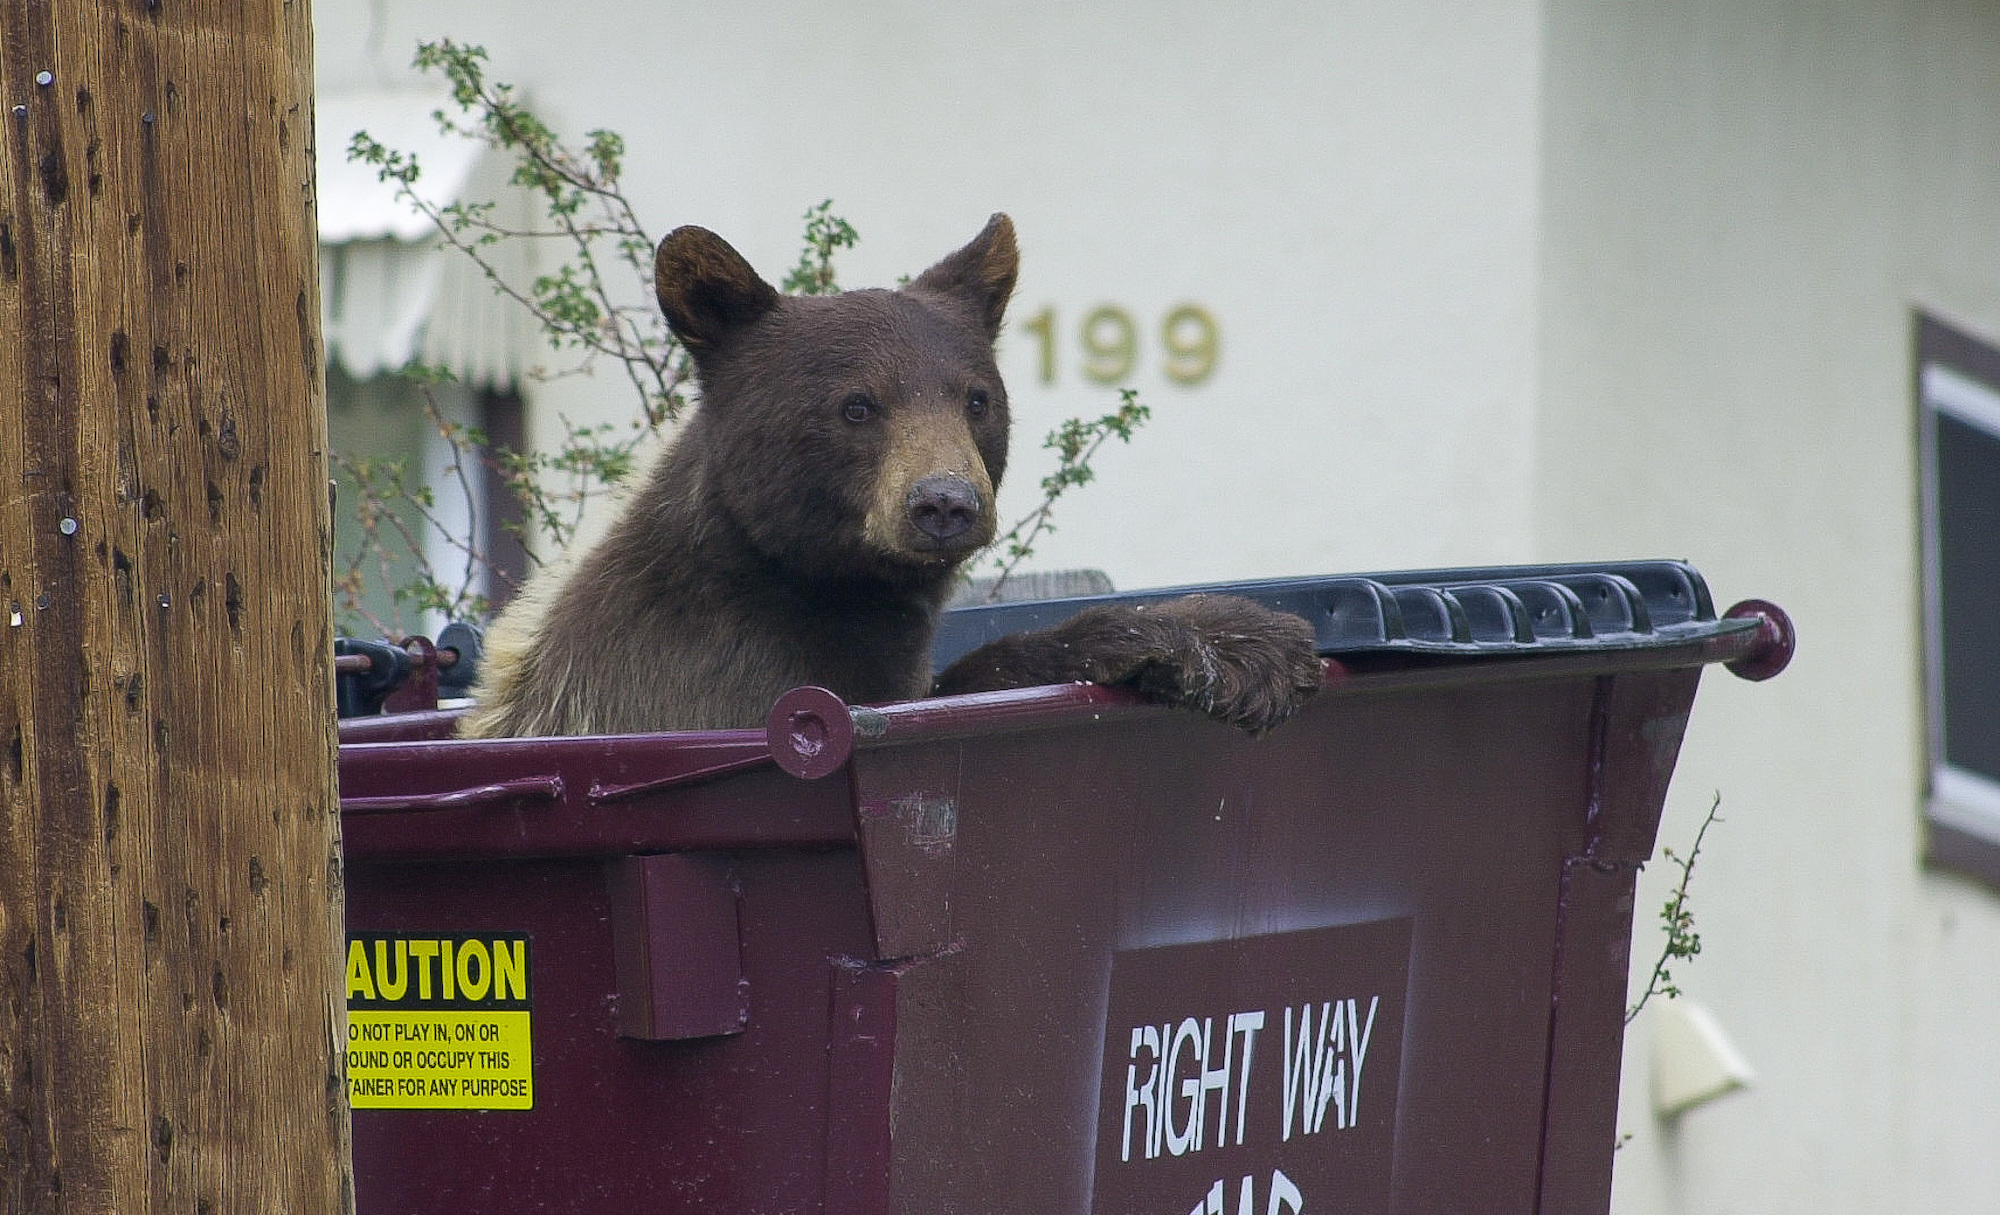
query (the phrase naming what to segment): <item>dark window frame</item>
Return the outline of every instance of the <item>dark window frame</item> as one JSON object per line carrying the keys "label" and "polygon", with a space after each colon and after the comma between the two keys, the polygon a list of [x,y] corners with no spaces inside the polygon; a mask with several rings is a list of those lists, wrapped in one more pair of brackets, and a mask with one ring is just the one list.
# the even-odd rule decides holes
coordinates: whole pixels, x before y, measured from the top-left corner
{"label": "dark window frame", "polygon": [[527,451],[526,409],[524,400],[517,391],[489,389],[480,391],[477,400],[489,446],[480,456],[490,464],[484,479],[482,541],[491,570],[486,593],[494,615],[512,599],[532,572],[524,537],[530,524],[524,502],[508,487],[498,467],[492,465],[496,449],[520,454]]}
{"label": "dark window frame", "polygon": [[[2000,610],[2000,584],[1984,589],[1992,600],[1956,610],[1947,621],[1946,585],[1966,581],[1967,550],[1982,575],[2000,559],[2000,527],[1987,534],[1946,527],[1947,498],[1962,494],[1968,476],[1975,485],[2000,484],[2000,346],[1989,344],[1922,314],[1916,324],[1915,393],[1919,465],[1926,755],[1925,859],[2000,886],[2000,768],[1986,734],[1987,720],[2000,720],[2000,685],[1989,691],[1984,680],[1970,697],[1963,670],[1990,667],[2000,655],[2000,630],[1991,627]],[[1964,722],[1966,705],[1982,730],[1969,745],[1964,730],[1949,730],[1948,707],[1961,709],[1951,719]],[[1974,620],[1980,628],[1968,631],[1966,620]],[[1958,602],[1970,603],[1974,597],[1961,594]]]}

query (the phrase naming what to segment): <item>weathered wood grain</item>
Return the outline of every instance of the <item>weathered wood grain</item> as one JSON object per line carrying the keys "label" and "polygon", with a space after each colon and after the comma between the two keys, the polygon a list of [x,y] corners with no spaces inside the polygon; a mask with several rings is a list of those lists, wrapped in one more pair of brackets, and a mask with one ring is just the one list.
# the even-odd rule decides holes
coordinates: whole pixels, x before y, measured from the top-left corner
{"label": "weathered wood grain", "polygon": [[0,0],[0,673],[0,1196],[7,1212],[335,1212],[349,1207],[348,1116],[338,1071],[344,1023],[336,970],[340,893],[330,676],[329,547],[312,174],[311,25],[305,0]]}

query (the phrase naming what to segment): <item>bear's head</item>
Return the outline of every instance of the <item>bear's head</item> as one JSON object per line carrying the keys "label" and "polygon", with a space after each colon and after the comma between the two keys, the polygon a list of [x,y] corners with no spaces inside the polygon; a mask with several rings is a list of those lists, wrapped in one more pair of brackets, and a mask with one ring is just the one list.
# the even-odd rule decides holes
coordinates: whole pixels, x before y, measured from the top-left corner
{"label": "bear's head", "polygon": [[699,227],[681,227],[661,241],[655,263],[657,297],[669,325],[693,357],[702,401],[681,442],[701,456],[700,492],[762,555],[803,576],[821,579],[938,582],[995,536],[995,493],[1005,467],[1009,427],[1007,396],[992,353],[1019,267],[1013,226],[997,213],[971,242],[897,290],[857,290],[822,296],[782,296],[718,235]]}

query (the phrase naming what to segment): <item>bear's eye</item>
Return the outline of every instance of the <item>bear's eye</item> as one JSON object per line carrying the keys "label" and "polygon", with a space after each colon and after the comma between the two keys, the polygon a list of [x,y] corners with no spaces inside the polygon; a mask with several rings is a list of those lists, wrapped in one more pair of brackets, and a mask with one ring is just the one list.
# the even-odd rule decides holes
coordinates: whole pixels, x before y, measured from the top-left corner
{"label": "bear's eye", "polygon": [[987,392],[982,389],[971,389],[967,397],[967,413],[974,418],[982,417],[987,413],[989,405],[989,398]]}
{"label": "bear's eye", "polygon": [[867,421],[872,415],[875,409],[875,404],[867,395],[858,393],[848,397],[844,402],[841,409],[842,416],[849,422],[859,423]]}

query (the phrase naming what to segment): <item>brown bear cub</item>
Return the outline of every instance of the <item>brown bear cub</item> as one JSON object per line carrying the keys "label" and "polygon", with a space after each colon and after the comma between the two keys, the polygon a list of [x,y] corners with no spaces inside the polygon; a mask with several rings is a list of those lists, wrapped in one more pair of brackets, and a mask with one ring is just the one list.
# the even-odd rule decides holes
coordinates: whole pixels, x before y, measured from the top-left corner
{"label": "brown bear cub", "polygon": [[539,576],[494,625],[477,699],[460,732],[473,737],[623,733],[761,726],[777,696],[796,685],[823,685],[853,704],[1083,680],[1128,686],[1257,732],[1288,718],[1320,685],[1321,669],[1305,622],[1232,597],[1193,596],[1144,609],[1119,605],[1093,608],[1052,629],[997,641],[967,655],[934,681],[929,658],[935,622],[966,561],[995,536],[995,495],[1007,458],[1009,404],[992,352],[1019,265],[1012,222],[996,214],[976,238],[899,290],[860,290],[822,297],[783,297],[719,236],[694,226],[674,230],[658,247],[655,282],[662,311],[695,362],[701,404],[599,542]]}

